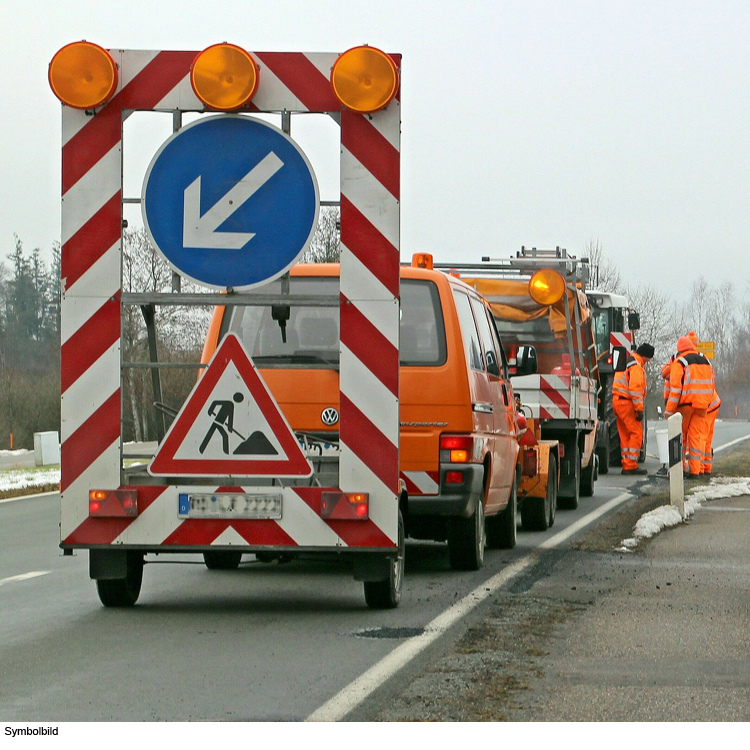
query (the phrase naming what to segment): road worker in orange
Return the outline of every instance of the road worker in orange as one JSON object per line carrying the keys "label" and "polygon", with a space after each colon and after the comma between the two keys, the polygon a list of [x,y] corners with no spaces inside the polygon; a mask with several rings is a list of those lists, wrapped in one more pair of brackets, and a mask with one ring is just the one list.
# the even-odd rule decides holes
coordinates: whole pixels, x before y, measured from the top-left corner
{"label": "road worker in orange", "polygon": [[646,389],[646,381],[645,364],[654,356],[654,346],[644,342],[629,356],[625,371],[616,373],[613,383],[613,406],[617,421],[621,452],[622,474],[637,475],[644,475],[648,473],[647,469],[638,467],[638,459],[643,443],[643,423]]}
{"label": "road worker in orange", "polygon": [[712,401],[707,408],[706,421],[706,425],[704,431],[706,439],[702,456],[702,465],[701,476],[711,476],[712,472],[712,468],[713,450],[712,446],[715,422],[718,415],[721,401],[718,393],[714,387],[714,395]]}
{"label": "road worker in orange", "polygon": [[670,374],[670,390],[665,411],[666,419],[678,412],[682,413],[683,471],[687,478],[699,477],[702,471],[703,458],[707,437],[707,411],[714,399],[715,387],[715,379],[713,369],[705,356],[698,353],[695,345],[689,336],[682,336],[677,343],[677,356],[673,363]]}

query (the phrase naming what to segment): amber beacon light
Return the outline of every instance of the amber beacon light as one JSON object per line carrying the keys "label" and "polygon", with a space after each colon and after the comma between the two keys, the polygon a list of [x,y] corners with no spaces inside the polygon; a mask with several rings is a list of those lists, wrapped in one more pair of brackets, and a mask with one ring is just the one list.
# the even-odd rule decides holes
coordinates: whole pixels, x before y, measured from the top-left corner
{"label": "amber beacon light", "polygon": [[111,55],[103,48],[90,42],[82,41],[66,45],[55,54],[49,66],[48,76],[50,85],[54,93],[63,104],[79,109],[95,109],[108,101],[117,89],[118,81],[117,67]]}
{"label": "amber beacon light", "polygon": [[552,269],[541,269],[533,274],[529,282],[529,292],[531,297],[540,305],[552,305],[559,301],[563,296],[565,292],[565,281],[559,272]]}
{"label": "amber beacon light", "polygon": [[190,77],[192,88],[200,100],[208,106],[221,111],[237,110],[251,100],[257,90],[259,82],[259,70],[257,64],[248,52],[232,44],[222,43],[206,48],[196,57],[191,68]]}
{"label": "amber beacon light", "polygon": [[399,76],[395,65],[390,56],[378,49],[366,45],[350,49],[339,56],[333,66],[331,73],[331,84],[337,98],[345,107],[359,113],[370,113],[383,108],[394,98],[398,88]]}

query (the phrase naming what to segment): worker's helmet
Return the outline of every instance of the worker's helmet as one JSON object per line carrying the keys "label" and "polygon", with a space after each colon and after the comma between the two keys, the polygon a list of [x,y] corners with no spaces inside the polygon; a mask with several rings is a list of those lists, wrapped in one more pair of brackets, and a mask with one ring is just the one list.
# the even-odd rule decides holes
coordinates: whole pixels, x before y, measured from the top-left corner
{"label": "worker's helmet", "polygon": [[691,339],[687,336],[683,336],[678,339],[677,344],[677,352],[680,353],[687,351],[694,350],[695,346]]}

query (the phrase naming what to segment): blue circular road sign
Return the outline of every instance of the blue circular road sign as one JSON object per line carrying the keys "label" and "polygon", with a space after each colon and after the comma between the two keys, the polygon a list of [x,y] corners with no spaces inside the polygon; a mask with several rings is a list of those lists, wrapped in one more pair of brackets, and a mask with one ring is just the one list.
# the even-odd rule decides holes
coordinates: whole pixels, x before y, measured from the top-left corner
{"label": "blue circular road sign", "polygon": [[197,120],[178,131],[165,142],[154,157],[146,173],[142,195],[142,209],[145,227],[152,243],[180,274],[210,287],[246,289],[271,281],[287,271],[308,246],[316,229],[319,209],[319,195],[317,181],[308,159],[286,133],[264,121],[243,115],[220,115]]}

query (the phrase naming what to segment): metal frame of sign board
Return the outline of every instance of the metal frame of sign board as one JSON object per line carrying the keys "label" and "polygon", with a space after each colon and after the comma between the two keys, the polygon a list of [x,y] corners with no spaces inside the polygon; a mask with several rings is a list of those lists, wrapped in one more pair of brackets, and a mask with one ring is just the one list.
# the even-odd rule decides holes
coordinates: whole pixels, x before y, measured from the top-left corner
{"label": "metal frame of sign board", "polygon": [[[340,461],[338,490],[370,493],[370,519],[365,522],[324,521],[319,514],[321,487],[283,487],[285,518],[275,522],[227,521],[203,523],[178,517],[179,494],[185,488],[176,483],[138,485],[138,515],[133,518],[97,518],[88,516],[88,489],[127,487],[122,482],[121,307],[125,298],[121,286],[122,214],[122,123],[134,111],[171,112],[177,122],[185,112],[209,112],[193,93],[188,75],[197,51],[109,50],[119,68],[118,90],[109,102],[94,113],[63,107],[62,185],[61,512],[61,546],[66,548],[120,545],[146,550],[255,547],[310,549],[363,547],[372,550],[393,550],[398,542],[399,433],[398,401],[400,162],[400,104],[397,96],[384,110],[366,116],[343,108],[334,95],[328,77],[337,53],[251,53],[260,67],[260,86],[246,112],[282,113],[282,119],[297,113],[329,113],[341,126],[341,268]],[[225,294],[176,295],[153,295],[155,303],[210,304],[229,301]],[[215,492],[219,487],[209,479],[205,485],[188,487],[192,491]]]}

